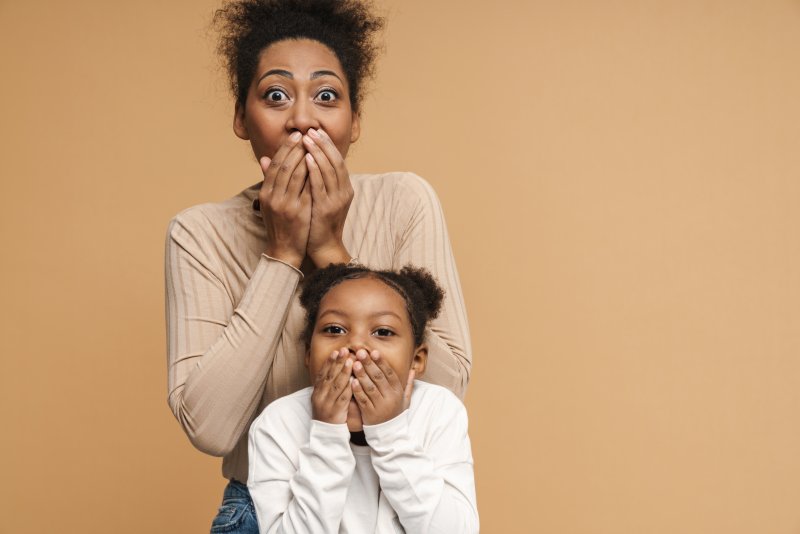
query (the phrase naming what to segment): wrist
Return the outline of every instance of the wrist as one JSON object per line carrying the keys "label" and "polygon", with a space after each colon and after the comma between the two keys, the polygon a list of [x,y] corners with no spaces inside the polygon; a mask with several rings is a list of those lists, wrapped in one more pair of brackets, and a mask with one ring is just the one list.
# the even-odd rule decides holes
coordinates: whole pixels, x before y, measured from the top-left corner
{"label": "wrist", "polygon": [[348,263],[352,258],[352,257],[342,243],[340,242],[335,245],[327,247],[321,247],[315,250],[309,250],[308,254],[314,264],[318,268],[323,268],[334,263]]}
{"label": "wrist", "polygon": [[302,264],[304,257],[304,255],[290,249],[272,246],[268,246],[264,253],[269,257],[287,264],[299,270]]}

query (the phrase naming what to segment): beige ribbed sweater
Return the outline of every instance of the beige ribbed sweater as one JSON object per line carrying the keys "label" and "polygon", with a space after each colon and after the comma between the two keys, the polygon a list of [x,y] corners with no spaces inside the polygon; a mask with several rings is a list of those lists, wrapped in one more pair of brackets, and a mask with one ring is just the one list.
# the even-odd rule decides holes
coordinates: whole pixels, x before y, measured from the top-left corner
{"label": "beige ribbed sweater", "polygon": [[[266,233],[259,213],[251,209],[261,184],[257,184],[224,202],[196,206],[181,212],[170,223],[166,244],[166,297],[169,405],[192,443],[201,451],[223,457],[223,476],[247,482],[247,431],[252,421],[271,401],[310,385],[304,362],[304,347],[299,338],[305,316],[298,300],[302,274],[294,268],[264,255]],[[410,263],[430,269],[446,292],[442,313],[432,323],[427,334],[429,358],[424,380],[444,386],[463,398],[472,362],[468,325],[459,280],[441,208],[433,189],[421,177],[408,173],[350,176],[355,193],[346,221],[342,240],[349,253],[367,266],[380,269],[397,268]]]}

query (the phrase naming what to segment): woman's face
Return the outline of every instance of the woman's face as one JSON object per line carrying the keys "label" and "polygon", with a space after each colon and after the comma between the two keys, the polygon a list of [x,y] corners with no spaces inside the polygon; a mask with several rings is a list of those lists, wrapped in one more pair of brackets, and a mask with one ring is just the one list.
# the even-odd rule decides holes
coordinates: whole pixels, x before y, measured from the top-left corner
{"label": "woman's face", "polygon": [[[377,350],[385,362],[390,366],[405,387],[409,372],[413,366],[417,378],[423,374],[427,358],[427,348],[425,344],[415,346],[413,333],[404,299],[394,290],[378,279],[372,278],[360,278],[344,281],[330,289],[321,301],[306,360],[310,375],[313,379],[333,352],[345,348],[350,349],[351,354],[362,348],[368,351]],[[348,428],[352,431],[362,430],[360,412],[355,401],[351,400],[348,412]]]}
{"label": "woman's face", "polygon": [[343,157],[347,154],[350,144],[358,139],[360,132],[358,116],[351,107],[348,83],[338,58],[329,48],[319,42],[307,39],[290,39],[274,43],[263,50],[244,105],[237,104],[234,119],[234,130],[237,136],[250,141],[257,160],[265,155],[271,159],[292,132],[299,131],[305,135],[309,128],[323,129],[333,141]]}

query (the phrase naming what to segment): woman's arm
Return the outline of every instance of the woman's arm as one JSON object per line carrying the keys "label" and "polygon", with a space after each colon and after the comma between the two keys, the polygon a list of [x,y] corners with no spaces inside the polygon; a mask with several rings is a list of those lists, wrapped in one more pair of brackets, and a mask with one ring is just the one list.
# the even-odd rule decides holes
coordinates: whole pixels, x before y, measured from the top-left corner
{"label": "woman's arm", "polygon": [[[410,431],[410,411],[406,411],[393,419],[378,425],[364,426],[365,435],[372,450],[372,464],[379,476],[381,489],[407,532],[422,532],[434,534],[479,532],[472,458],[467,430],[467,418],[465,408],[455,397],[444,391],[427,390],[423,399],[410,408],[417,411],[414,416],[418,424]],[[412,434],[425,431],[424,448],[418,445],[420,439],[412,439]]]}
{"label": "woman's arm", "polygon": [[[166,256],[166,288],[168,336],[169,404],[193,444],[201,451],[223,457],[233,449],[250,422],[262,396],[268,371],[272,365],[295,290],[302,275],[298,269],[305,254],[311,215],[311,196],[305,185],[306,170],[299,132],[288,137],[272,159],[264,157],[259,160],[264,178],[259,194],[260,210],[265,232],[267,256],[262,254],[239,301],[235,302],[223,282],[223,261],[227,261],[226,271],[241,269],[233,255],[214,252],[242,246],[237,244],[239,228],[235,228],[231,235],[221,235],[199,208],[185,212],[174,219],[168,232]],[[229,227],[237,225],[240,221],[226,221]]]}
{"label": "woman's arm", "polygon": [[433,188],[421,178],[412,174],[405,174],[400,189],[402,208],[398,210],[399,224],[404,230],[399,239],[399,243],[393,263],[394,269],[409,264],[425,267],[432,272],[445,292],[441,313],[431,324],[426,334],[430,351],[424,380],[449,388],[460,398],[464,396],[469,379],[472,362],[472,354],[469,329],[463,296],[444,217],[440,203]]}
{"label": "woman's arm", "polygon": [[209,454],[222,457],[232,450],[250,422],[262,396],[268,371],[272,364],[292,299],[301,276],[300,272],[285,263],[261,256],[239,302],[235,303],[222,281],[221,267],[213,252],[218,244],[213,242],[217,237],[201,210],[195,208],[176,217],[170,225],[166,245],[166,306],[168,341],[168,375],[170,407],[194,446]]}

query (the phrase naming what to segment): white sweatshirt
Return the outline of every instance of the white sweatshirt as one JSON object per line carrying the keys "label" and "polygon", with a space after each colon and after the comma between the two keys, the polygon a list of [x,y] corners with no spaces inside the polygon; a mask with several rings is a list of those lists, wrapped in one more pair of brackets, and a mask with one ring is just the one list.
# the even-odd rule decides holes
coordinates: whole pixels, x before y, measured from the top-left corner
{"label": "white sweatshirt", "polygon": [[369,446],[352,445],[346,424],[334,425],[311,420],[311,387],[270,403],[251,426],[249,437],[249,464],[248,485],[257,513],[260,533],[324,534],[329,533],[403,533],[457,534],[478,532],[479,527],[471,452],[467,429],[466,410],[456,396],[442,387],[415,380],[410,408],[395,418],[382,424],[363,427]]}

